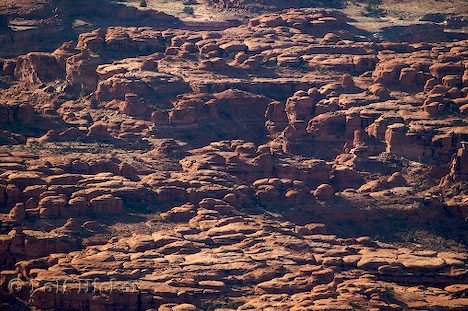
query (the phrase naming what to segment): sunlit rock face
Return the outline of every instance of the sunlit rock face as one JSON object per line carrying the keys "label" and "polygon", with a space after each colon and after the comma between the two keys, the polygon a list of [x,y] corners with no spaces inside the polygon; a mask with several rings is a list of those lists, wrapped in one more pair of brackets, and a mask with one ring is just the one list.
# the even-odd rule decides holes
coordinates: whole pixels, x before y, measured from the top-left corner
{"label": "sunlit rock face", "polygon": [[[10,310],[278,310],[466,310],[468,178],[468,37],[453,29],[446,31],[456,18],[448,15],[452,23],[415,23],[389,28],[387,18],[364,20],[347,6],[339,11],[334,1],[212,1],[211,6],[178,1],[119,4],[106,1],[6,1],[0,3],[0,106],[0,309]],[[170,4],[174,17],[160,10]],[[213,13],[213,20],[203,19],[206,12]]]}

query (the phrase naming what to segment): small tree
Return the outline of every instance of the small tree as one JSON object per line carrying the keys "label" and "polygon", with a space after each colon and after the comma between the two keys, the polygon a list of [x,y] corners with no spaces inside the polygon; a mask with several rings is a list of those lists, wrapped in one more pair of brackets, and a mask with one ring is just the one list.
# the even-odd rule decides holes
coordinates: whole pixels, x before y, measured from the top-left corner
{"label": "small tree", "polygon": [[183,8],[183,12],[189,15],[193,15],[194,13],[194,8],[190,6],[186,6]]}
{"label": "small tree", "polygon": [[379,7],[382,3],[382,0],[366,0],[366,4],[364,8],[363,14],[364,16],[375,17],[379,17],[384,15],[384,10]]}
{"label": "small tree", "polygon": [[141,0],[139,6],[142,7],[147,7],[147,5],[148,5],[146,0]]}

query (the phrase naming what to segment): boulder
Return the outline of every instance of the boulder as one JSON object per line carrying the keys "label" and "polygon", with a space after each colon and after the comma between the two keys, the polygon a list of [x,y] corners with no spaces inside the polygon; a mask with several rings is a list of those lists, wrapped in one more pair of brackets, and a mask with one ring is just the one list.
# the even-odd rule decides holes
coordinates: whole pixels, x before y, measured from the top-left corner
{"label": "boulder", "polygon": [[124,211],[123,200],[118,197],[116,197],[110,194],[105,194],[100,196],[99,196],[90,200],[89,204],[93,212],[97,215],[109,215],[122,213]]}
{"label": "boulder", "polygon": [[141,98],[138,97],[138,95],[131,93],[125,95],[125,100],[120,103],[119,108],[120,112],[127,114],[131,116],[141,116],[145,115],[148,110],[148,106],[143,102]]}
{"label": "boulder", "polygon": [[313,193],[314,197],[318,199],[319,200],[323,200],[325,201],[330,199],[334,197],[335,195],[335,190],[332,185],[326,184],[321,184],[315,189]]}
{"label": "boulder", "polygon": [[101,60],[99,56],[95,55],[92,56],[87,50],[83,50],[82,52],[76,55],[69,57],[66,61],[66,80],[72,87],[81,92],[90,93],[96,90],[97,86],[98,79],[96,71],[98,65],[100,64]]}
{"label": "boulder", "polygon": [[463,76],[465,68],[463,64],[461,63],[436,63],[429,67],[429,69],[431,74],[436,78],[440,80],[442,80],[444,77],[448,75]]}
{"label": "boulder", "polygon": [[38,205],[39,211],[41,218],[50,218],[57,217],[61,215],[61,211],[66,208],[67,204],[67,201],[65,196],[61,195],[57,195],[53,196],[46,196],[44,197],[40,200]]}
{"label": "boulder", "polygon": [[33,84],[40,84],[64,78],[65,74],[64,68],[60,66],[59,62],[57,60],[52,54],[40,52],[34,52],[22,55],[17,58],[15,70],[15,77],[23,81]]}
{"label": "boulder", "polygon": [[23,203],[17,203],[10,212],[9,215],[8,214],[10,220],[15,221],[20,221],[24,219],[25,217],[25,207]]}

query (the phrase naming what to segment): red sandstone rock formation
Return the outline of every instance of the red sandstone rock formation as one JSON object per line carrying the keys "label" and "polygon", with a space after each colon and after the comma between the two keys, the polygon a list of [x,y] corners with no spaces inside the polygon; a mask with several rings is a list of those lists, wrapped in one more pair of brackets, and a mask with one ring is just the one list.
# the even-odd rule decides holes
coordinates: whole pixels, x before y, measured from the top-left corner
{"label": "red sandstone rock formation", "polygon": [[[177,20],[161,13],[102,2],[96,15],[110,22],[115,15],[132,26],[106,22],[49,52],[34,51],[0,61],[0,300],[8,305],[25,304],[35,309],[152,310],[254,310],[347,310],[351,308],[397,310],[461,310],[466,308],[466,245],[467,189],[467,41],[420,43],[378,40],[351,25],[343,12],[327,10],[293,9],[260,15],[239,26],[217,31],[199,31],[167,24]],[[47,6],[37,4],[38,11],[22,12],[24,16],[48,18]],[[249,6],[252,1],[217,1],[223,7]],[[425,36],[408,33],[408,41],[427,41]],[[81,17],[73,3],[67,1],[70,16]],[[273,1],[272,7],[305,4]],[[97,6],[84,0],[80,13]],[[71,17],[58,15],[49,22],[67,21]]]}

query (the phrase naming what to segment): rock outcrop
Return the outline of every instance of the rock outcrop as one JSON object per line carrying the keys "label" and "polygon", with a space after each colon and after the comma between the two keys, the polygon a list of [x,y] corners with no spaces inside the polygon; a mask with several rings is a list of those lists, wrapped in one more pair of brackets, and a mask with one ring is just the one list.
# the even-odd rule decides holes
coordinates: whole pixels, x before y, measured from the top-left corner
{"label": "rock outcrop", "polygon": [[[385,30],[382,34],[400,33],[386,39],[360,29],[341,11],[309,8],[310,3],[327,5],[327,1],[213,1],[219,7],[256,15],[241,24],[197,20],[202,3],[186,23],[159,11],[105,1],[43,1],[0,4],[0,17],[7,6],[10,26],[27,17],[40,38],[55,33],[42,45],[31,37],[31,29],[25,29],[20,41],[17,28],[7,37],[0,18],[0,55],[13,51],[0,65],[0,309],[79,310],[466,310],[467,249],[466,242],[468,155],[468,93],[467,40],[448,40],[462,34],[441,32],[442,25],[423,24]],[[269,5],[269,13],[255,14],[250,8]]]}

